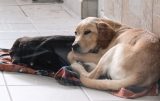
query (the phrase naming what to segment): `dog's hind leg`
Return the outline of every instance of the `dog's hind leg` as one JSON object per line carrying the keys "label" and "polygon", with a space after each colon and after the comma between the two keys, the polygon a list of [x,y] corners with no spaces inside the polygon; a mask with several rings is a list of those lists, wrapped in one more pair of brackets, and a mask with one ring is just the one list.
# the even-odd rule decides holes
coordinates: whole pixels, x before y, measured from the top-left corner
{"label": "dog's hind leg", "polygon": [[82,83],[85,87],[101,90],[119,90],[120,88],[132,86],[136,85],[142,82],[144,80],[139,79],[138,76],[134,75],[132,75],[130,76],[120,80],[112,80],[104,79],[106,80],[91,79],[84,76],[80,76],[82,77],[80,79]]}

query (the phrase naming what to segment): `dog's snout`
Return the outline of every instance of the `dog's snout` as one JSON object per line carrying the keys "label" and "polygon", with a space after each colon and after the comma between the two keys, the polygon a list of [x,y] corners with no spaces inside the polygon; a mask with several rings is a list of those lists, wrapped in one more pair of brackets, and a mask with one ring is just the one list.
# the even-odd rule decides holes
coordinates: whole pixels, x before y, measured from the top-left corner
{"label": "dog's snout", "polygon": [[79,47],[80,47],[78,43],[74,44],[73,43],[72,47],[74,51],[78,51]]}

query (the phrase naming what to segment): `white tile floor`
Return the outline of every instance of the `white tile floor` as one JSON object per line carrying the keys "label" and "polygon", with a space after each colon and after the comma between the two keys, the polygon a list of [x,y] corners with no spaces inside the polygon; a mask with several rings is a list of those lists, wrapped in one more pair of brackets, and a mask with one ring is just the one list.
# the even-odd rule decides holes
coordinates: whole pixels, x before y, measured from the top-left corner
{"label": "white tile floor", "polygon": [[[73,35],[75,25],[81,20],[76,18],[71,14],[70,14],[63,9],[63,4],[41,3],[32,3],[31,0],[0,0],[0,48],[10,48],[15,40],[19,37],[26,36],[40,36],[60,34],[63,35]],[[0,72],[0,101],[131,101],[127,99],[123,99],[113,96],[108,93],[104,91],[100,91],[84,88],[73,86],[64,86],[59,84],[52,78],[46,77],[27,74],[14,73],[6,72]],[[138,101],[160,101],[160,96],[157,97],[143,97],[135,100]]]}

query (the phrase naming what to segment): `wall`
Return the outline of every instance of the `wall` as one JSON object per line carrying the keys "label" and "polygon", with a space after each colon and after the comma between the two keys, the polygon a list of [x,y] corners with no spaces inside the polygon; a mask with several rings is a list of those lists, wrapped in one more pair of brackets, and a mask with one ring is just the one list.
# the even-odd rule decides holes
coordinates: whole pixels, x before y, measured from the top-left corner
{"label": "wall", "polygon": [[81,18],[85,18],[91,16],[97,17],[98,15],[97,16],[98,12],[98,0],[83,0],[82,4],[82,8],[81,11],[82,9],[81,13],[81,15],[82,13]]}
{"label": "wall", "polygon": [[116,21],[129,25],[134,27],[146,29],[155,33],[159,33],[160,35],[160,0],[99,0],[99,16],[103,17],[107,17]]}

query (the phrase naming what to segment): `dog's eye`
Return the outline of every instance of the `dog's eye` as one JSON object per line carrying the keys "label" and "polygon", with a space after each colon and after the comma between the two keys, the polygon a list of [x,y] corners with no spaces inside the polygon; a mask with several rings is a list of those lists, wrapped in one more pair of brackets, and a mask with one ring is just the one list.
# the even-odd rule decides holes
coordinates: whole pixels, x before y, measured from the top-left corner
{"label": "dog's eye", "polygon": [[75,35],[77,35],[77,32],[75,32]]}
{"label": "dog's eye", "polygon": [[91,32],[92,31],[88,30],[84,32],[84,35],[90,34]]}

